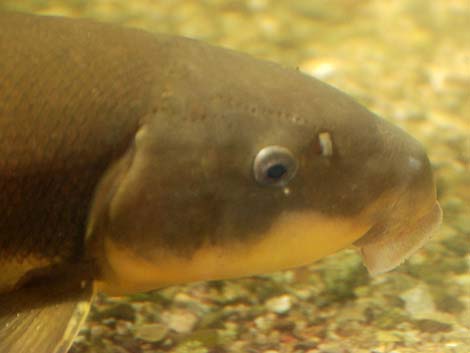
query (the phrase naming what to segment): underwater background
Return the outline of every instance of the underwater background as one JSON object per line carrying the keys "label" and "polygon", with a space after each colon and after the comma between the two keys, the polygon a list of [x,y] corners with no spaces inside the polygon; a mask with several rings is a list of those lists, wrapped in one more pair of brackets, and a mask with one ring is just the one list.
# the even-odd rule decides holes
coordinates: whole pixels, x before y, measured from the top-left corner
{"label": "underwater background", "polygon": [[198,353],[470,353],[470,2],[466,0],[361,0],[247,0],[243,1],[229,0],[104,0],[86,1],[0,0],[0,9],[13,9],[28,12],[90,18],[142,28],[151,31],[183,35],[241,51],[299,69],[341,89],[375,112],[408,131],[425,146],[434,167],[439,199],[444,211],[444,222],[431,241],[404,264],[392,272],[370,278],[354,249],[348,249],[301,269],[243,279],[177,286],[150,293],[121,298],[98,296],[86,324],[72,347],[72,353],[149,353],[153,352]]}

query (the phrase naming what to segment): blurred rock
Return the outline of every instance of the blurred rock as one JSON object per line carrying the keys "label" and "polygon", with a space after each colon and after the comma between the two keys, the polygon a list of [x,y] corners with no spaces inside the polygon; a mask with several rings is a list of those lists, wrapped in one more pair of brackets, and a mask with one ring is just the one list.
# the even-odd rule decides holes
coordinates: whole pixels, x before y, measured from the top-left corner
{"label": "blurred rock", "polygon": [[424,285],[419,285],[406,291],[400,295],[400,298],[404,300],[405,304],[405,308],[412,318],[417,319],[424,318],[431,314],[435,312],[435,305],[433,299],[431,295],[428,287]]}
{"label": "blurred rock", "polygon": [[164,323],[168,326],[168,328],[178,333],[187,333],[192,331],[196,324],[198,320],[195,314],[189,311],[183,310],[176,310],[171,312],[166,312],[162,314],[162,319]]}
{"label": "blurred rock", "polygon": [[265,303],[266,306],[268,310],[274,312],[278,314],[284,314],[288,312],[291,308],[292,306],[292,297],[289,295],[281,295],[283,296],[279,296],[268,299]]}
{"label": "blurred rock", "polygon": [[139,325],[134,328],[134,334],[136,338],[143,340],[147,342],[158,342],[164,339],[168,333],[168,329],[165,325],[157,323],[151,324],[145,324]]}

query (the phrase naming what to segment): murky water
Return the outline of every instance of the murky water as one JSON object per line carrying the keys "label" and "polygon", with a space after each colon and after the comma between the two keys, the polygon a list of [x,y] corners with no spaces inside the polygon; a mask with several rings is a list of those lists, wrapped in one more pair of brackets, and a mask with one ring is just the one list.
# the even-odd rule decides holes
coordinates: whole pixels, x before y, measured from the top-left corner
{"label": "murky water", "polygon": [[182,352],[349,353],[466,353],[470,351],[470,29],[470,3],[466,0],[402,0],[386,2],[378,0],[288,1],[261,0],[231,1],[216,0],[196,1],[168,0],[32,1],[0,1],[0,7],[36,13],[92,18],[155,31],[188,36],[231,48],[300,69],[345,91],[372,110],[408,131],[426,147],[435,171],[439,198],[444,211],[444,223],[427,246],[393,272],[370,279],[354,250],[345,250],[305,268],[252,278],[172,287],[153,293],[114,299],[99,295],[88,320],[72,349],[73,353],[110,352]]}

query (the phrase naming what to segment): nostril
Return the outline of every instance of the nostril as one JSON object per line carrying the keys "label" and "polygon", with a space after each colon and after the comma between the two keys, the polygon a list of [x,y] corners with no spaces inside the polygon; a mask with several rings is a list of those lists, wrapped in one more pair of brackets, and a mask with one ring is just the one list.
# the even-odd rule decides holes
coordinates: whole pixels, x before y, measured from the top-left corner
{"label": "nostril", "polygon": [[427,207],[434,204],[435,200],[435,186],[431,163],[424,151],[425,150],[420,150],[408,157],[408,167],[410,180],[409,181],[408,186],[410,202],[425,204]]}
{"label": "nostril", "polygon": [[411,169],[415,171],[419,171],[423,166],[423,164],[421,160],[413,156],[409,156],[408,158],[408,162],[410,169]]}
{"label": "nostril", "polygon": [[430,162],[426,153],[422,146],[420,144],[416,143],[413,149],[411,149],[406,162],[409,170],[413,176],[413,178],[429,178],[432,174],[432,170]]}

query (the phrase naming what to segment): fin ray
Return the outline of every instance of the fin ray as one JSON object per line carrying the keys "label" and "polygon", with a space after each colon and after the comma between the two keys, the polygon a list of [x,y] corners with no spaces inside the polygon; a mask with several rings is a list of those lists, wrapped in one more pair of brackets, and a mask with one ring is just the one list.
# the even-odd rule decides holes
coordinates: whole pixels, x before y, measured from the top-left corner
{"label": "fin ray", "polygon": [[93,293],[93,282],[77,279],[64,285],[65,279],[61,278],[53,281],[47,281],[36,286],[29,286],[16,291],[0,295],[0,353],[66,353],[88,313]]}
{"label": "fin ray", "polygon": [[437,201],[433,208],[424,216],[415,223],[406,227],[401,226],[398,222],[399,227],[388,229],[385,227],[374,229],[368,234],[354,243],[360,250],[365,265],[371,275],[377,275],[391,270],[398,266],[402,263],[415,252],[421,248],[432,235],[435,230],[442,222],[442,211]]}

